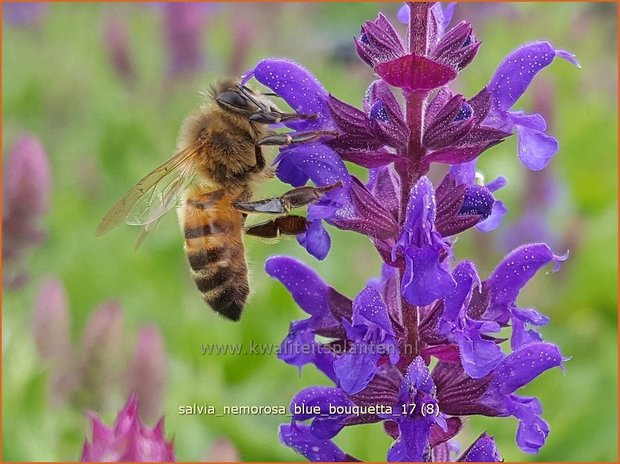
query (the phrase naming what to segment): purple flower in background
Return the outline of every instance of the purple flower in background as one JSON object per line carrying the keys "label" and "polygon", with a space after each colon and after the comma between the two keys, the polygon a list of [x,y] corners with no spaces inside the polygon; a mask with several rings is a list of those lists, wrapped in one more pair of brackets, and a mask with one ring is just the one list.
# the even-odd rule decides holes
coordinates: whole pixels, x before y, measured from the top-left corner
{"label": "purple flower in background", "polygon": [[71,356],[71,349],[69,341],[70,319],[66,292],[61,282],[55,279],[47,279],[42,283],[32,319],[32,331],[37,350],[43,359],[59,362]]}
{"label": "purple flower in background", "polygon": [[7,23],[13,26],[32,26],[39,23],[47,10],[47,6],[45,3],[37,2],[4,2],[3,5],[2,12],[3,20],[7,21]]}
{"label": "purple flower in background", "polygon": [[151,429],[141,422],[138,413],[138,403],[136,395],[131,395],[125,406],[118,414],[116,421],[112,427],[107,426],[93,413],[89,413],[89,417],[92,423],[92,437],[90,442],[86,439],[80,461],[85,462],[97,461],[118,462],[166,462],[175,461],[175,455],[172,441],[165,440],[163,418]]}
{"label": "purple flower in background", "polygon": [[[380,77],[369,85],[359,108],[332,96],[308,70],[288,60],[271,58],[259,61],[243,78],[244,85],[252,77],[284,99],[301,117],[285,121],[292,142],[281,148],[276,160],[276,176],[292,186],[342,184],[308,209],[309,229],[297,239],[314,256],[321,260],[329,253],[330,239],[324,224],[367,236],[383,261],[381,276],[368,282],[351,298],[338,292],[309,267],[290,257],[271,257],[266,264],[267,273],[282,283],[308,317],[294,322],[280,348],[279,358],[299,369],[310,363],[326,375],[331,385],[304,388],[291,400],[292,421],[280,427],[280,441],[312,461],[356,461],[331,440],[345,427],[379,422],[394,441],[385,454],[390,461],[500,461],[493,438],[484,432],[459,457],[453,443],[468,415],[517,418],[516,444],[523,452],[536,453],[544,444],[551,427],[541,418],[542,406],[536,398],[517,395],[519,389],[550,368],[563,366],[559,347],[543,341],[536,328],[548,324],[548,318],[532,308],[516,305],[517,295],[542,267],[565,260],[539,242],[515,248],[484,281],[471,260],[455,261],[453,248],[459,233],[472,228],[486,233],[499,227],[507,208],[495,195],[507,182],[502,176],[485,184],[475,167],[479,156],[516,132],[521,162],[532,171],[544,168],[557,150],[557,142],[547,134],[543,117],[511,110],[537,73],[558,57],[576,64],[571,54],[554,48],[546,41],[519,47],[502,62],[485,87],[471,97],[455,93],[448,85],[473,61],[481,45],[468,21],[449,27],[454,6],[416,2],[402,8],[398,17],[409,25],[404,38],[383,14],[363,25],[354,45],[361,59]],[[445,165],[443,179],[434,186],[427,174],[432,164]],[[367,182],[347,173],[347,161],[368,169]]]}
{"label": "purple flower in background", "polygon": [[132,361],[128,370],[128,391],[136,393],[140,403],[140,417],[144,420],[148,421],[153,419],[161,413],[160,409],[162,405],[165,382],[165,360],[166,356],[162,336],[158,328],[154,326],[145,326],[140,329]]}
{"label": "purple flower in background", "polygon": [[4,169],[3,200],[3,216],[2,220],[3,236],[3,259],[6,264],[5,268],[4,283],[12,287],[17,287],[26,280],[27,276],[18,269],[27,251],[44,240],[46,235],[41,226],[42,217],[49,210],[51,183],[51,168],[48,156],[44,148],[36,136],[32,135],[23,135],[15,141],[9,153]]}
{"label": "purple flower in background", "polygon": [[104,44],[113,68],[119,78],[128,84],[132,84],[135,78],[135,74],[134,63],[130,47],[130,40],[126,22],[118,18],[109,17],[104,20],[103,29],[103,34]]}
{"label": "purple flower in background", "polygon": [[168,51],[168,59],[167,72],[170,77],[186,76],[201,69],[204,65],[205,61],[203,46],[203,36],[206,24],[208,5],[197,3],[169,2],[164,4],[164,20],[166,43]]}
{"label": "purple flower in background", "polygon": [[67,403],[79,409],[90,409],[105,410],[116,396],[137,393],[144,419],[149,420],[159,415],[165,384],[166,355],[160,330],[153,326],[145,326],[140,329],[135,348],[126,343],[127,335],[123,328],[124,323],[123,312],[120,305],[114,302],[106,302],[92,312],[82,332],[80,346],[72,345],[69,337],[71,321],[67,295],[62,282],[56,279],[48,279],[42,284],[33,313],[31,330],[39,356],[49,367],[48,389],[52,401],[57,404]]}

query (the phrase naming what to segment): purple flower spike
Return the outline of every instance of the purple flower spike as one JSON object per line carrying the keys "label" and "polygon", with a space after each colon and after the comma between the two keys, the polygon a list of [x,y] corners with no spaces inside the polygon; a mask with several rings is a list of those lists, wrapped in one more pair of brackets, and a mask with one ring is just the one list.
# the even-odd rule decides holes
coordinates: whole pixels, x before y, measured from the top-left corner
{"label": "purple flower spike", "polygon": [[483,433],[463,454],[457,461],[462,462],[501,462],[502,459],[497,449],[493,438],[486,433]]}
{"label": "purple flower spike", "polygon": [[44,359],[60,362],[72,356],[69,340],[69,328],[70,322],[67,296],[61,281],[54,279],[48,279],[41,285],[32,321],[32,331],[39,355]]}
{"label": "purple flower spike", "polygon": [[544,169],[558,149],[558,144],[555,139],[545,134],[546,124],[541,115],[526,115],[521,112],[513,112],[509,111],[526,90],[538,72],[552,63],[554,58],[558,57],[580,67],[572,54],[562,50],[557,50],[548,42],[536,42],[519,47],[509,54],[498,67],[487,87],[493,96],[493,105],[490,125],[499,129],[508,130],[516,129],[519,140],[518,154],[523,165],[532,170],[536,171]]}
{"label": "purple flower spike", "polygon": [[10,25],[20,27],[26,27],[35,26],[39,24],[46,13],[48,6],[46,3],[40,2],[7,2],[3,7],[3,19]]}
{"label": "purple flower spike", "polygon": [[162,336],[157,326],[144,326],[139,332],[133,358],[128,373],[129,392],[136,392],[141,405],[140,417],[144,420],[152,420],[160,414],[160,407],[163,398],[166,374],[165,370],[166,356]]}
{"label": "purple flower spike", "polygon": [[18,269],[27,250],[43,241],[46,235],[40,224],[43,215],[48,211],[51,186],[51,167],[47,153],[37,137],[30,135],[25,135],[18,138],[11,149],[4,170],[2,227],[3,231],[2,256],[12,268],[6,268],[3,277],[5,284],[13,288],[17,288],[27,280],[27,275]]}
{"label": "purple flower spike", "polygon": [[[543,341],[536,329],[550,320],[531,307],[516,307],[517,294],[542,266],[563,261],[567,256],[557,256],[544,244],[529,244],[516,249],[501,262],[487,280],[481,281],[473,261],[454,262],[454,246],[460,233],[473,227],[485,232],[497,228],[508,209],[494,194],[507,183],[503,176],[484,184],[475,168],[479,155],[516,133],[520,160],[530,169],[543,169],[557,150],[559,144],[546,133],[544,117],[511,110],[537,73],[558,57],[577,65],[572,56],[542,41],[520,47],[505,59],[487,86],[470,99],[453,91],[448,84],[475,58],[481,44],[470,22],[463,21],[449,28],[454,6],[410,1],[398,12],[399,20],[407,22],[407,35],[402,35],[383,14],[363,25],[353,43],[361,60],[373,68],[377,77],[369,86],[358,107],[336,98],[304,67],[283,59],[261,60],[241,82],[253,77],[280,95],[303,118],[285,125],[294,131],[318,130],[320,138],[281,147],[275,161],[277,177],[297,187],[310,181],[320,186],[343,184],[308,206],[306,232],[298,236],[299,243],[318,259],[325,258],[332,243],[323,223],[367,236],[383,262],[381,276],[370,280],[353,301],[335,290],[310,269],[292,258],[274,257],[266,263],[266,273],[282,282],[309,317],[292,323],[277,357],[299,368],[311,363],[332,382],[330,386],[310,387],[300,391],[291,404],[292,422],[280,427],[280,441],[311,460],[356,460],[329,441],[345,427],[380,422],[393,443],[387,451],[388,461],[428,462],[453,460],[459,453],[453,440],[466,424],[465,416],[514,417],[519,421],[516,442],[525,452],[536,452],[544,443],[551,428],[541,417],[542,407],[536,398],[521,397],[514,393],[546,370],[562,364],[559,348]],[[483,432],[458,459],[462,462],[496,462],[502,460],[492,437]],[[435,187],[427,176],[432,163],[449,164],[448,172]],[[363,174],[349,175],[346,160],[369,170],[366,182]],[[345,408],[334,414],[329,405]]]}
{"label": "purple flower spike", "polygon": [[165,31],[167,40],[168,56],[168,76],[179,76],[188,75],[199,70],[204,64],[204,56],[202,48],[202,37],[205,30],[205,24],[207,16],[207,8],[205,4],[187,3],[167,3],[164,10],[165,18]]}

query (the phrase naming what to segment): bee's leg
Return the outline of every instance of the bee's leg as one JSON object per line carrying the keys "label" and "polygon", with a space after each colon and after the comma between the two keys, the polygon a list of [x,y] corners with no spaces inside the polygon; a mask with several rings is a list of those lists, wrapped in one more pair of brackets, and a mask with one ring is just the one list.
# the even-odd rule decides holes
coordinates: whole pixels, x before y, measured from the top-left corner
{"label": "bee's leg", "polygon": [[322,187],[303,186],[291,190],[278,197],[248,202],[236,202],[234,206],[238,210],[243,212],[256,213],[281,214],[286,213],[292,209],[307,205],[321,198],[323,194],[331,190],[341,187],[342,183],[339,181],[331,185]]}
{"label": "bee's leg", "polygon": [[289,145],[295,143],[300,143],[312,141],[324,136],[329,135],[337,137],[339,132],[328,130],[313,130],[309,131],[286,133],[269,135],[257,141],[257,145],[276,145],[280,146],[285,145]]}
{"label": "bee's leg", "polygon": [[264,124],[276,124],[284,121],[297,120],[307,120],[316,119],[317,116],[313,114],[283,113],[276,111],[259,111],[250,115],[249,118],[251,121]]}
{"label": "bee's leg", "polygon": [[264,156],[262,153],[262,150],[260,146],[255,146],[255,151],[256,163],[253,169],[254,172],[261,172],[265,168],[266,164]]}
{"label": "bee's leg", "polygon": [[264,238],[276,238],[282,235],[297,235],[306,231],[307,229],[308,221],[303,216],[287,215],[268,221],[245,228],[245,233],[248,235]]}

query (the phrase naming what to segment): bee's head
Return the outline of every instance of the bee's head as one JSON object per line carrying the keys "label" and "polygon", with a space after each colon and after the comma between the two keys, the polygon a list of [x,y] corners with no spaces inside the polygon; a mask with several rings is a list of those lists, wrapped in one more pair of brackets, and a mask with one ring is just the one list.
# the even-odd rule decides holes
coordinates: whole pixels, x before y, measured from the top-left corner
{"label": "bee's head", "polygon": [[220,82],[216,88],[212,89],[212,94],[216,102],[222,109],[248,115],[258,112],[267,112],[277,110],[276,105],[264,96],[256,93],[250,89],[235,82],[226,81]]}

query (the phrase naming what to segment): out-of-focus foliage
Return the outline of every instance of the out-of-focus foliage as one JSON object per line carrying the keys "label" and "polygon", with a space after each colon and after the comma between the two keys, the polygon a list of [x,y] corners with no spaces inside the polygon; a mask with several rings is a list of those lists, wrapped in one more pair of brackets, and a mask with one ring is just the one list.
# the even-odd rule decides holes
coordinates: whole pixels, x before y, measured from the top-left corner
{"label": "out-of-focus foliage", "polygon": [[[199,91],[230,71],[239,72],[266,56],[285,56],[305,64],[337,97],[358,105],[372,72],[355,58],[352,39],[364,19],[372,19],[379,10],[394,16],[398,4],[208,4],[199,14],[204,15],[200,38],[203,67],[197,72],[176,77],[169,66],[164,5],[149,4],[49,4],[34,22],[15,23],[7,16],[3,24],[3,154],[24,131],[38,135],[50,158],[54,186],[46,225],[49,237],[28,258],[29,283],[17,291],[3,291],[3,460],[74,460],[79,456],[88,426],[83,410],[68,403],[53,406],[48,394],[49,367],[37,354],[30,323],[39,286],[46,277],[60,277],[66,288],[71,310],[73,343],[80,338],[92,309],[111,297],[122,305],[127,333],[134,334],[146,323],[160,327],[168,358],[163,409],[168,433],[174,433],[178,460],[200,460],[220,437],[232,440],[243,460],[295,460],[299,457],[277,442],[277,426],[288,419],[275,415],[178,415],[179,406],[208,403],[221,411],[224,405],[286,405],[302,387],[323,382],[321,375],[309,368],[300,374],[271,355],[201,355],[201,343],[279,343],[300,313],[283,287],[267,278],[261,266],[268,255],[286,254],[313,261],[292,239],[269,245],[250,238],[245,241],[252,266],[253,296],[240,323],[224,321],[205,306],[190,279],[175,216],[171,213],[138,251],[133,251],[137,231],[125,226],[99,239],[93,231],[110,204],[139,178],[172,154],[180,120],[200,103]],[[617,212],[616,11],[614,4],[532,4],[458,5],[456,15],[470,20],[483,44],[475,62],[462,74],[462,90],[469,97],[485,84],[502,57],[521,43],[542,38],[576,54],[583,70],[558,62],[545,71],[545,84],[554,94],[552,129],[562,148],[549,167],[560,185],[560,195],[548,212],[554,250],[560,254],[570,247],[571,257],[557,274],[538,276],[520,300],[522,305],[534,305],[553,320],[543,332],[545,339],[558,344],[570,359],[565,372],[550,372],[523,392],[539,396],[553,432],[539,456],[522,455],[514,444],[516,421],[473,418],[467,426],[471,440],[486,427],[506,460],[615,460],[617,453]],[[327,281],[346,295],[355,295],[381,267],[364,238],[332,231],[333,248],[326,261],[313,264]],[[509,209],[507,223],[516,222],[524,208],[525,171],[518,166],[514,139],[484,153],[479,164],[488,179],[504,174],[510,183],[499,195]],[[459,258],[476,257],[483,277],[507,251],[505,226],[487,235],[471,230],[456,248]],[[365,460],[383,460],[390,440],[372,425],[345,430],[336,440],[348,453]],[[109,424],[126,399],[115,396],[99,414]],[[273,180],[261,188],[261,196],[284,191],[286,187]],[[516,105],[531,110],[538,103],[531,100]]]}

